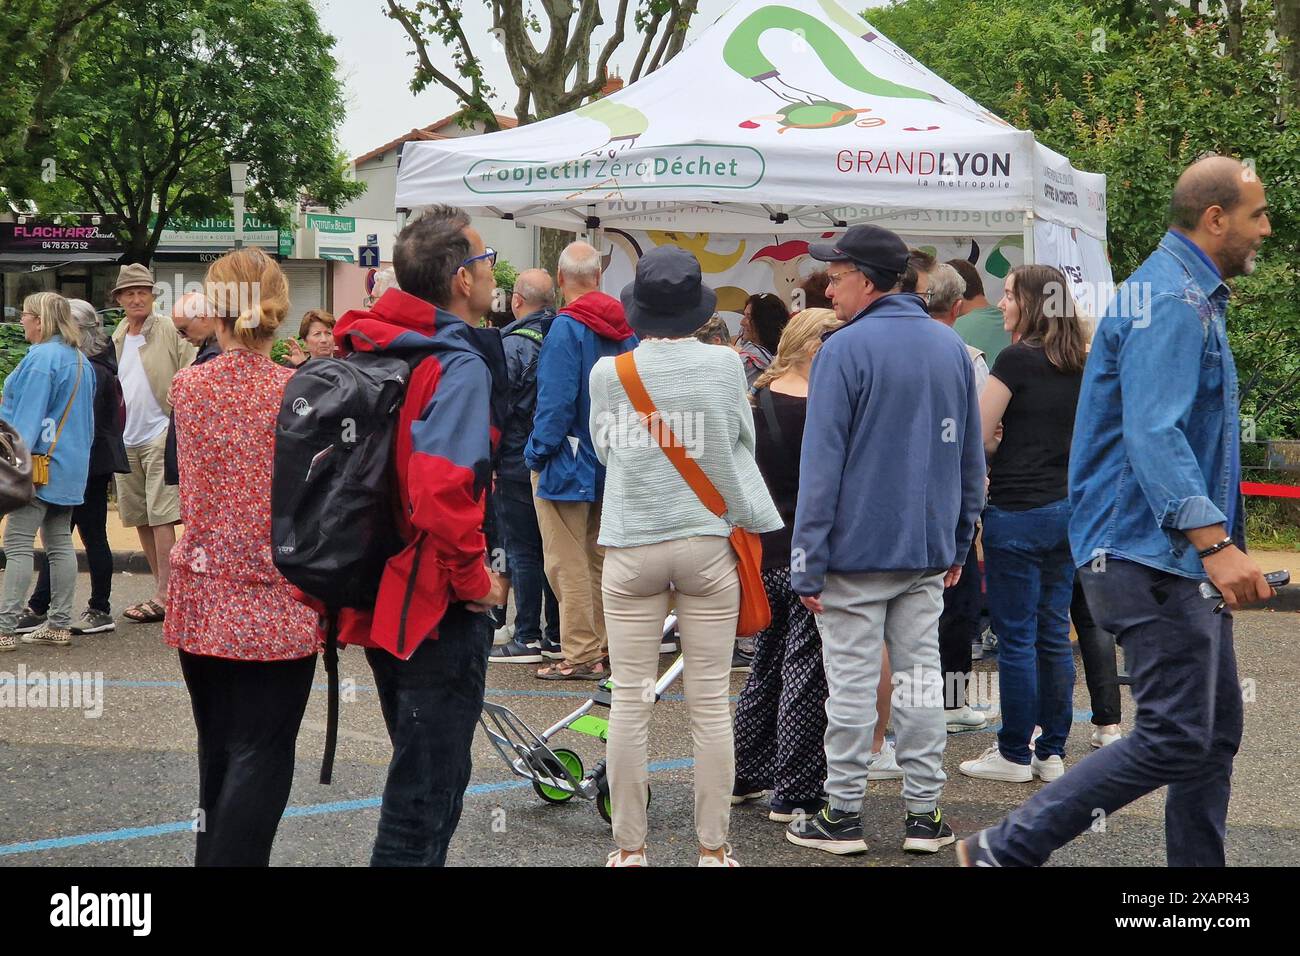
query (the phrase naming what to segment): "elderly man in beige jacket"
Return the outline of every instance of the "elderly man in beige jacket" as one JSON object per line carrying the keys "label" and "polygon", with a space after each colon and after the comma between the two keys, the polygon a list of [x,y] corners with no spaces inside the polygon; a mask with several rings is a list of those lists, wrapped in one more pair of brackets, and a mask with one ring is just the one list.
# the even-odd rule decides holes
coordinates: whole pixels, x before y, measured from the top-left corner
{"label": "elderly man in beige jacket", "polygon": [[169,556],[176,539],[175,526],[181,521],[178,488],[164,484],[164,456],[171,407],[168,395],[173,375],[193,361],[197,349],[180,336],[172,322],[154,312],[155,288],[153,273],[144,265],[134,264],[122,266],[112,296],[126,314],[112,335],[118,359],[118,371],[127,410],[124,437],[131,472],[116,476],[119,515],[124,527],[135,527],[156,583],[154,597],[126,609],[124,617],[138,623],[153,623],[164,619],[169,573]]}

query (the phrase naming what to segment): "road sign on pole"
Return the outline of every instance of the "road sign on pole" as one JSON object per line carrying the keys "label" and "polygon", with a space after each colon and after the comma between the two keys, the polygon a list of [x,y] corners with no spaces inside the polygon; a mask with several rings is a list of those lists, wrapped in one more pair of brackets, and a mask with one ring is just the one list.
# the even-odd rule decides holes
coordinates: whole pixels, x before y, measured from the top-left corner
{"label": "road sign on pole", "polygon": [[360,266],[364,268],[378,268],[381,262],[380,255],[380,249],[378,245],[367,245],[359,247],[358,253],[358,261]]}

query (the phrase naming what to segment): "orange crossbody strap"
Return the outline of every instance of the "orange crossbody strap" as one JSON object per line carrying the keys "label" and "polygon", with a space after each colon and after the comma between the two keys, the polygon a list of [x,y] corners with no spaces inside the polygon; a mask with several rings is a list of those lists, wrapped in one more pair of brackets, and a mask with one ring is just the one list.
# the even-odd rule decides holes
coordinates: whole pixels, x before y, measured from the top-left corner
{"label": "orange crossbody strap", "polygon": [[668,458],[708,510],[722,519],[727,509],[725,501],[696,461],[687,454],[684,446],[658,414],[658,410],[650,397],[638,372],[632,352],[628,350],[615,358],[616,371],[633,407],[642,418],[645,425]]}

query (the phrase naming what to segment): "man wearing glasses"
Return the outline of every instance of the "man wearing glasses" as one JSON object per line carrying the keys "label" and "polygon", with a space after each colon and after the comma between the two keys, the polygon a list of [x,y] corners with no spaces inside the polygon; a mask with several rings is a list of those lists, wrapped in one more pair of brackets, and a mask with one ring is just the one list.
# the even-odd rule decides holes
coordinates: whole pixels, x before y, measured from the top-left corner
{"label": "man wearing glasses", "polygon": [[811,244],[810,255],[827,263],[828,293],[838,318],[847,323],[828,337],[812,365],[792,552],[792,588],[819,620],[828,684],[826,747],[828,806],[809,820],[796,820],[786,832],[789,842],[838,854],[865,852],[861,809],[869,768],[883,646],[887,646],[894,674],[893,713],[906,807],[904,851],[933,853],[956,840],[937,805],[946,778],[941,766],[946,740],[938,635],[943,590],[959,581],[983,501],[985,468],[973,366],[958,335],[930,317],[920,296],[900,291],[910,254],[899,236],[877,226],[852,226],[838,241]]}
{"label": "man wearing glasses", "polygon": [[493,626],[490,611],[505,601],[507,579],[488,568],[483,524],[493,452],[505,414],[507,387],[504,352],[496,329],[476,327],[491,308],[495,284],[491,265],[495,258],[461,209],[434,205],[401,231],[393,251],[399,289],[388,289],[370,310],[350,310],[335,324],[335,338],[344,352],[363,351],[417,358],[399,414],[395,443],[396,477],[406,548],[387,562],[374,609],[340,613],[340,642],[364,647],[393,749],[371,861],[374,866],[441,866],[460,817],[464,792],[471,773],[471,745],[482,705]]}

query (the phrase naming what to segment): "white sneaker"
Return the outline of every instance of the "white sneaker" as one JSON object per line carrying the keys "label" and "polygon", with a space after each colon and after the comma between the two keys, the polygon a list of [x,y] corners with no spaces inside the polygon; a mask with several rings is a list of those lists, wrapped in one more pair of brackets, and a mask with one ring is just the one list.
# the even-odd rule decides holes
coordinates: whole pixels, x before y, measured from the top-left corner
{"label": "white sneaker", "polygon": [[1002,756],[998,747],[994,745],[986,750],[979,758],[962,762],[959,766],[960,773],[972,777],[1007,782],[1023,783],[1032,782],[1034,775],[1030,766],[1015,763]]}
{"label": "white sneaker", "polygon": [[1120,725],[1114,724],[1095,727],[1091,739],[1090,743],[1093,748],[1100,748],[1114,743],[1123,738]]}
{"label": "white sneaker", "polygon": [[493,643],[494,646],[500,646],[508,643],[513,640],[515,628],[513,624],[508,624],[494,630]]}
{"label": "white sneaker", "polygon": [[608,855],[606,867],[644,867],[648,866],[644,847],[643,849],[624,855],[622,851],[617,849]]}
{"label": "white sneaker", "polygon": [[1045,782],[1050,782],[1060,778],[1064,774],[1065,770],[1062,758],[1058,755],[1053,755],[1041,761],[1036,755],[1031,758],[1030,770],[1032,774]]}
{"label": "white sneaker", "polygon": [[698,859],[697,867],[740,867],[741,865],[732,855],[732,849],[730,844],[725,844],[723,848],[723,858],[719,859],[711,855],[701,854]]}
{"label": "white sneaker", "polygon": [[984,714],[972,709],[968,704],[960,708],[944,710],[944,714],[948,733],[955,733],[981,730],[987,728],[988,720]]}
{"label": "white sneaker", "polygon": [[878,753],[872,755],[869,762],[868,780],[883,780],[904,779],[904,774],[897,762],[894,746],[890,741],[886,740]]}

